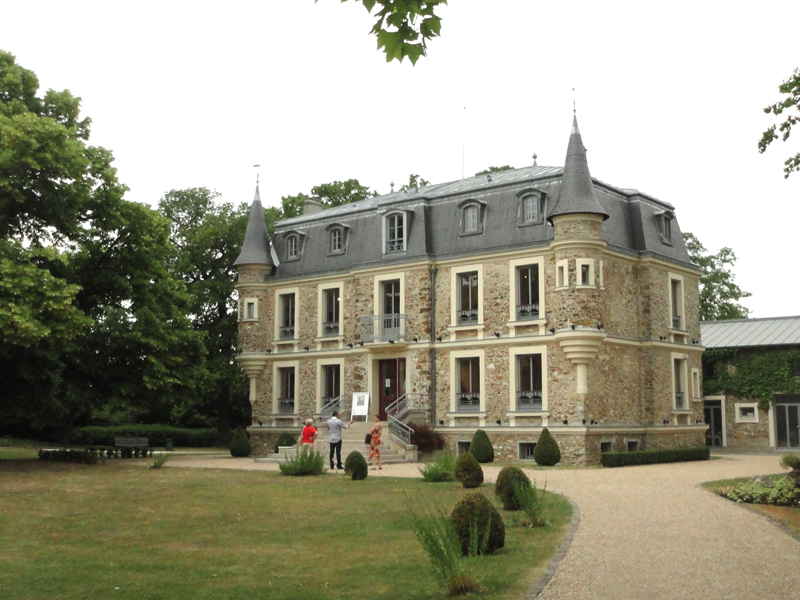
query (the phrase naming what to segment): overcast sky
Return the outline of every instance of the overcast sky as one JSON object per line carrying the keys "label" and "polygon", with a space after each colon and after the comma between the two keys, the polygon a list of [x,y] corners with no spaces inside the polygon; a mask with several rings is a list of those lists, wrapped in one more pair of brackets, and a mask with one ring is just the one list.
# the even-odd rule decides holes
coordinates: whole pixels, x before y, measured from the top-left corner
{"label": "overcast sky", "polygon": [[196,2],[27,1],[2,4],[0,47],[38,75],[43,89],[68,89],[82,98],[83,112],[93,120],[91,142],[113,151],[120,180],[130,188],[127,199],[154,204],[170,189],[203,186],[218,190],[226,201],[252,201],[256,163],[262,164],[261,197],[266,205],[279,205],[281,195],[308,193],[314,184],[354,178],[384,194],[416,172],[435,184],[456,179],[468,176],[491,165],[529,166],[536,151],[539,165],[563,165],[572,117],[573,87],[576,91],[578,118],[593,177],[620,187],[633,187],[673,204],[682,230],[694,232],[710,251],[731,246],[738,257],[736,281],[754,296],[744,302],[756,317],[800,315],[797,241],[800,228],[800,172],[784,180],[781,162],[800,149],[800,131],[787,143],[777,142],[762,156],[756,151],[761,132],[773,122],[761,109],[780,98],[777,88],[800,64],[800,49],[794,27],[800,19],[800,1],[726,2],[551,2],[520,0],[453,0],[439,11],[443,19],[442,35],[416,65],[387,63],[368,32],[374,22],[360,3],[323,0]]}

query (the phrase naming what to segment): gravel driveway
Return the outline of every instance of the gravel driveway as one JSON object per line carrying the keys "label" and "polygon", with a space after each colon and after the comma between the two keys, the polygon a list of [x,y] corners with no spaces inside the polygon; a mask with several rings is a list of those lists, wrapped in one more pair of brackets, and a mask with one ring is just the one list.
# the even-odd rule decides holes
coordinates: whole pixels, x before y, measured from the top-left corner
{"label": "gravel driveway", "polygon": [[[763,517],[697,487],[703,481],[781,472],[776,455],[727,455],[717,460],[611,469],[568,469],[535,472],[540,487],[546,477],[548,490],[560,492],[572,498],[580,509],[580,521],[571,544],[551,580],[538,597],[543,600],[582,599],[624,599],[669,600],[707,598],[793,600],[800,598],[800,542]],[[186,458],[175,456],[168,464],[174,467],[183,466],[264,470],[278,470],[276,465],[254,463],[252,459],[212,458]],[[419,477],[416,465],[386,465],[382,471],[370,471],[370,476]],[[493,481],[500,467],[485,467],[486,480]]]}

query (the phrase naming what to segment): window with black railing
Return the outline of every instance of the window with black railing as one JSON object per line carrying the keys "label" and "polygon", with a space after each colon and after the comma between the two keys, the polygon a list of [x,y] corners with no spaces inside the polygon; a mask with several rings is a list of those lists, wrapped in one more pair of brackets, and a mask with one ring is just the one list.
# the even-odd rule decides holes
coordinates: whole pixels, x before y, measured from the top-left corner
{"label": "window with black railing", "polygon": [[323,335],[328,336],[335,336],[339,335],[340,329],[339,323],[340,305],[340,292],[339,288],[333,288],[324,290],[324,312]]}
{"label": "window with black railing", "polygon": [[517,301],[516,314],[518,320],[538,319],[540,315],[539,302],[539,268],[538,264],[521,266],[517,268]]}
{"label": "window with black railing", "polygon": [[542,358],[541,354],[532,354],[530,355],[521,355],[517,356],[517,377],[516,410],[523,411],[542,410],[543,406],[542,387]]}
{"label": "window with black railing", "polygon": [[680,314],[682,311],[682,295],[683,297],[682,282],[678,279],[673,279],[670,281],[671,299],[672,327],[674,329],[682,329],[682,323]]}
{"label": "window with black railing", "polygon": [[456,394],[457,411],[476,411],[480,410],[481,379],[480,372],[480,359],[476,357],[471,358],[463,358],[458,360],[459,378],[459,390]]}
{"label": "window with black railing", "polygon": [[294,339],[295,335],[295,293],[285,294],[280,296],[280,306],[281,310],[279,332],[281,339]]}
{"label": "window with black railing", "polygon": [[392,214],[387,217],[386,222],[386,253],[401,252],[405,250],[405,226],[403,214]]}
{"label": "window with black railing", "polygon": [[479,305],[478,272],[470,272],[458,274],[459,296],[459,301],[457,313],[457,325],[464,325],[477,324],[479,320]]}
{"label": "window with black railing", "polygon": [[292,367],[278,368],[279,375],[278,412],[282,414],[290,414],[295,412],[295,369]]}
{"label": "window with black railing", "polygon": [[682,410],[686,408],[685,402],[684,385],[684,377],[683,373],[684,367],[684,360],[677,359],[673,360],[674,366],[675,402],[675,410]]}

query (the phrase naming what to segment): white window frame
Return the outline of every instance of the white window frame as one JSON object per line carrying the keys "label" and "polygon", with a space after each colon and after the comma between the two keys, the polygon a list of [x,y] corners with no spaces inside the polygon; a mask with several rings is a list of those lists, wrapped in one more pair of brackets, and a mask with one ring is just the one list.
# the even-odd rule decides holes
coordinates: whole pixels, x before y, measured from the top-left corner
{"label": "white window frame", "polygon": [[[382,254],[387,255],[393,255],[406,252],[408,247],[409,223],[408,215],[406,211],[399,211],[395,210],[384,215],[382,230]],[[402,244],[401,248],[388,251],[389,237],[389,231],[391,220],[396,217],[400,219],[403,233],[401,238]],[[398,243],[395,240],[395,245]]]}
{"label": "white window frame", "polygon": [[563,259],[556,262],[556,281],[555,290],[564,290],[569,289],[569,259]]}
{"label": "white window frame", "polygon": [[[509,413],[516,413],[516,416],[529,413],[536,416],[542,415],[546,417],[549,413],[548,394],[548,376],[547,345],[533,345],[509,348]],[[542,373],[542,411],[526,411],[518,412],[516,409],[516,391],[518,374],[517,371],[517,360],[520,355],[533,355],[536,354],[541,355]]]}
{"label": "white window frame", "polygon": [[604,289],[604,259],[599,259],[598,262],[598,284],[600,290]]}
{"label": "white window frame", "polygon": [[[689,390],[687,389],[689,385],[688,376],[688,355],[684,353],[673,353],[670,353],[670,377],[671,385],[670,389],[671,399],[671,406],[673,411],[683,412],[692,410],[689,404]],[[677,408],[677,404],[676,393],[677,393],[675,377],[675,360],[680,362],[681,391],[684,396],[683,408]]]}
{"label": "white window frame", "polygon": [[[576,261],[576,288],[581,289],[596,288],[595,271],[594,259],[582,258],[578,258]],[[583,268],[584,266],[588,267],[588,283],[583,283]]]}
{"label": "white window frame", "polygon": [[[344,288],[344,281],[336,281],[338,282],[322,283],[317,285],[317,338],[324,340],[336,340],[343,337],[343,313],[344,305],[342,301],[342,297]],[[326,311],[326,304],[325,291],[334,289],[338,289],[339,307],[339,335],[325,335],[324,330]]]}
{"label": "white window frame", "polygon": [[[299,374],[300,361],[276,361],[273,363],[272,392],[272,414],[276,416],[288,417],[299,414],[300,394],[300,388],[299,383],[300,379]],[[294,368],[294,413],[287,413],[279,416],[279,397],[281,381],[280,378],[280,369],[285,368]]]}
{"label": "white window frame", "polygon": [[[522,227],[540,224],[544,223],[546,208],[546,194],[540,190],[532,189],[526,189],[517,193],[518,202],[517,223],[517,227]],[[531,198],[536,208],[536,214],[534,218],[528,218],[528,212],[526,209],[526,201]]]}
{"label": "white window frame", "polygon": [[[450,273],[451,307],[451,313],[450,328],[457,330],[465,330],[478,328],[482,328],[484,321],[484,277],[483,264],[468,265],[451,268]],[[462,325],[458,324],[458,318],[460,291],[459,283],[460,275],[469,273],[476,272],[478,281],[478,301],[479,305],[477,310],[478,316],[477,323],[473,323]]]}
{"label": "white window frame", "polygon": [[[299,340],[299,332],[298,309],[300,301],[300,287],[292,287],[290,288],[284,288],[276,289],[274,293],[275,321],[273,338],[275,343],[290,343]],[[294,328],[294,337],[281,339],[280,332],[282,325],[282,305],[281,296],[290,294],[294,294],[295,298],[294,307],[294,319],[295,323]]]}
{"label": "white window frame", "polygon": [[[688,330],[686,321],[685,300],[685,292],[684,277],[680,274],[669,272],[667,279],[667,295],[669,307],[669,316],[668,329],[683,332]],[[679,314],[675,316],[675,309],[673,299],[673,281],[679,282],[679,296],[677,300]],[[678,328],[674,327],[674,320],[676,316],[680,317],[680,323],[681,327]]]}
{"label": "white window frame", "polygon": [[509,311],[509,322],[517,322],[517,305],[519,293],[518,268],[530,265],[538,265],[539,291],[539,315],[538,319],[528,319],[523,321],[519,321],[520,324],[531,324],[546,320],[545,289],[545,283],[544,258],[542,256],[516,259],[509,261],[510,302]]}
{"label": "white window frame", "polygon": [[329,366],[339,365],[339,379],[340,395],[345,396],[345,390],[344,386],[345,378],[345,360],[342,356],[338,358],[328,358],[318,359],[316,362],[316,409],[317,413],[322,407],[322,403],[324,380],[324,367]]}
{"label": "white window frame", "polygon": [[289,234],[286,238],[286,256],[285,261],[292,261],[300,259],[300,236],[297,234]]}
{"label": "white window frame", "polygon": [[[485,368],[485,353],[484,349],[471,349],[473,350],[453,351],[449,353],[450,371],[450,412],[460,417],[479,417],[481,427],[485,424],[486,401]],[[459,360],[463,358],[479,358],[479,376],[481,388],[479,410],[477,411],[458,411],[457,400],[456,396],[458,392],[456,382],[460,381]]]}
{"label": "white window frame", "polygon": [[[250,322],[259,320],[259,299],[256,297],[246,297],[242,299],[242,316],[240,320]],[[252,317],[248,315],[247,310],[249,305],[253,304],[254,312]]]}
{"label": "white window frame", "polygon": [[[759,423],[759,407],[758,403],[734,403],[735,411],[735,423],[752,423],[756,424]],[[753,409],[753,416],[741,416],[742,409]]]}
{"label": "white window frame", "polygon": [[700,369],[694,367],[691,371],[691,375],[693,400],[697,401],[702,400],[701,378]]}

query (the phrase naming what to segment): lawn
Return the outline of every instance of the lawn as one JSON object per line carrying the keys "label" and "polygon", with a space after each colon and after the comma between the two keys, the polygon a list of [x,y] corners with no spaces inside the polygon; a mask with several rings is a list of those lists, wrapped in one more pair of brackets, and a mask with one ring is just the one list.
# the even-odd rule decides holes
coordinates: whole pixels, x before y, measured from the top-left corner
{"label": "lawn", "polygon": [[[284,477],[277,473],[169,468],[153,470],[118,460],[96,465],[47,463],[36,460],[0,460],[0,588],[4,599],[72,598],[171,599],[261,598],[295,600],[307,598],[367,598],[424,599],[445,597],[430,571],[428,559],[413,535],[404,498],[431,498],[449,511],[464,491],[456,484],[431,484],[409,479],[373,478],[358,482],[333,474],[307,478]],[[571,508],[562,497],[548,494],[547,515],[553,526],[529,530],[515,525],[523,516],[501,510],[506,526],[506,547],[494,555],[475,560],[490,598],[518,598],[540,577],[570,524]],[[493,500],[493,486],[486,485],[481,490]]]}
{"label": "lawn", "polygon": [[[781,524],[800,538],[800,508],[797,508],[759,504],[739,503],[740,506],[753,511]],[[703,488],[713,493],[717,489],[723,487],[732,487],[750,480],[750,477],[743,478],[727,479],[702,483]],[[785,472],[770,475],[773,479],[786,476]]]}

